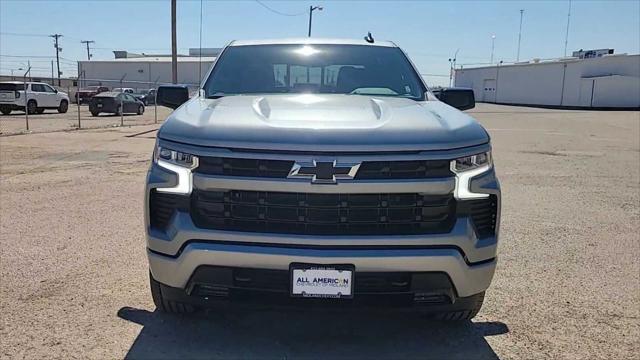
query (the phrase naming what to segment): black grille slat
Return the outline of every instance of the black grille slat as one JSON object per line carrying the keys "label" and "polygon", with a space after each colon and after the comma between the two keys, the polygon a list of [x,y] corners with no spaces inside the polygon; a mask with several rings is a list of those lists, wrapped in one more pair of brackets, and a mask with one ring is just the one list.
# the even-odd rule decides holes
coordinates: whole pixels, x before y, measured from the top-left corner
{"label": "black grille slat", "polygon": [[451,195],[391,194],[324,194],[259,192],[234,190],[223,192],[194,190],[192,197],[192,215],[194,222],[198,227],[212,229],[254,232],[270,232],[315,235],[389,235],[445,233],[450,231],[455,220],[455,202]]}
{"label": "black grille slat", "polygon": [[[450,177],[454,176],[450,169],[449,160],[412,160],[410,161],[363,161],[354,179],[370,180],[381,179],[421,179]],[[294,164],[293,160],[251,159],[216,157],[199,157],[199,165],[195,172],[200,174],[245,177],[286,178]]]}
{"label": "black grille slat", "polygon": [[450,169],[450,161],[446,160],[417,160],[413,161],[371,161],[363,162],[358,171],[355,179],[415,179],[434,178],[451,177],[453,175]]}
{"label": "black grille slat", "polygon": [[294,163],[294,161],[280,160],[245,159],[233,158],[211,157],[199,157],[199,165],[195,172],[210,175],[218,175],[246,177],[286,178],[290,171]]}
{"label": "black grille slat", "polygon": [[491,195],[489,198],[483,199],[462,201],[458,203],[460,213],[471,217],[479,238],[489,237],[495,235],[497,215],[497,199],[495,195]]}
{"label": "black grille slat", "polygon": [[164,230],[168,224],[176,210],[183,209],[188,209],[189,201],[189,197],[175,194],[161,193],[154,190],[149,195],[149,216],[150,224],[152,227]]}

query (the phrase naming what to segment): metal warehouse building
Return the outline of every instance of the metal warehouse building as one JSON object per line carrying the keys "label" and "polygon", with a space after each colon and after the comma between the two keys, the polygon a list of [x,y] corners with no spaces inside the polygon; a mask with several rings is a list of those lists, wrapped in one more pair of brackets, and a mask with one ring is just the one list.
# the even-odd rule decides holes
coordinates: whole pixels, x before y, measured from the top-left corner
{"label": "metal warehouse building", "polygon": [[[154,83],[171,83],[172,79],[171,60],[171,55],[153,55],[137,54],[124,51],[114,51],[115,60],[104,60],[80,61],[78,65],[78,73],[80,77],[80,86],[103,85],[111,88],[120,87],[120,79],[124,78],[122,82],[122,87],[129,87],[137,89],[146,89],[154,87]],[[189,55],[178,55],[178,83],[190,85],[196,87],[200,82],[200,74],[204,77],[221,49],[214,48],[208,49],[202,49],[202,60],[199,56],[199,49],[189,49]]]}
{"label": "metal warehouse building", "polygon": [[640,108],[640,55],[630,55],[623,54],[581,59],[573,57],[547,61],[536,60],[512,64],[500,64],[482,67],[455,69],[455,86],[472,88],[477,101],[492,103],[562,107],[607,108]]}

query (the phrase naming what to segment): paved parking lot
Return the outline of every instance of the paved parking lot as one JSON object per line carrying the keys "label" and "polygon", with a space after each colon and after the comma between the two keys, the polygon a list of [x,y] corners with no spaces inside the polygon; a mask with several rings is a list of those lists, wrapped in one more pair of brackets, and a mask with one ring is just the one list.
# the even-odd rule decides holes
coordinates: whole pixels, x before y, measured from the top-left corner
{"label": "paved parking lot", "polygon": [[[116,127],[121,125],[121,117],[116,115],[106,114],[101,114],[97,117],[92,116],[87,105],[81,105],[79,113],[77,104],[71,104],[67,113],[61,114],[54,110],[47,110],[42,114],[33,114],[29,115],[29,131],[26,128],[26,121],[24,112],[20,111],[15,111],[8,115],[0,115],[0,135],[7,135],[27,133],[28,132],[35,133],[76,130],[80,127],[84,129]],[[160,122],[166,118],[170,113],[171,109],[160,106],[157,107],[157,115],[155,105],[149,105],[145,110],[144,115],[129,114],[125,114],[122,123],[126,126],[130,126],[148,124],[153,124],[157,121]],[[80,115],[80,126],[79,124],[78,115]]]}
{"label": "paved parking lot", "polygon": [[[254,311],[221,311],[194,318],[163,315],[155,312],[148,286],[142,219],[142,202],[144,179],[154,142],[154,132],[133,136],[157,125],[0,137],[0,318],[0,358],[257,358],[262,357],[279,358],[596,358],[637,359],[640,349],[640,112],[571,111],[510,107],[480,104],[472,112],[488,129],[494,141],[494,157],[503,188],[503,213],[498,271],[480,315],[472,322],[455,325],[428,321],[410,314]],[[51,122],[58,115],[42,116],[42,123]]]}

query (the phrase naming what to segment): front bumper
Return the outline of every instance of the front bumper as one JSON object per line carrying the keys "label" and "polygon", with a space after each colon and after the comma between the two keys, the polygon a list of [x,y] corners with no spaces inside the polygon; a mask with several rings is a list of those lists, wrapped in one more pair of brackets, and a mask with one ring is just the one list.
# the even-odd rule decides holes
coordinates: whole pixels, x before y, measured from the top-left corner
{"label": "front bumper", "polygon": [[459,297],[466,297],[482,292],[488,288],[494,273],[496,264],[495,258],[473,265],[468,264],[459,250],[450,248],[375,250],[345,249],[334,250],[274,247],[220,243],[194,242],[187,245],[177,257],[165,256],[148,249],[148,256],[152,275],[159,282],[171,287],[185,289],[193,273],[201,266],[216,266],[281,270],[288,270],[291,263],[334,264],[353,264],[358,272],[376,272],[380,273],[407,272],[444,272],[449,276]]}

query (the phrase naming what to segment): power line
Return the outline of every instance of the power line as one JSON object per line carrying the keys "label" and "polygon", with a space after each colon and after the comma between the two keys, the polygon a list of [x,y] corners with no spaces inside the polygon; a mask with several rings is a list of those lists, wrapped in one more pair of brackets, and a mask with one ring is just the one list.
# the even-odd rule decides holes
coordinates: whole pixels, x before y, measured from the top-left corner
{"label": "power line", "polygon": [[54,56],[50,56],[32,55],[10,55],[0,54],[0,57],[22,58],[45,58],[50,59],[56,57]]}
{"label": "power line", "polygon": [[49,35],[45,34],[23,33],[5,32],[0,32],[0,35],[11,36],[18,36],[37,37],[49,37]]}
{"label": "power line", "polygon": [[293,14],[287,13],[282,12],[274,9],[261,2],[260,0],[255,0],[256,2],[269,11],[279,15],[285,16],[289,16],[291,17],[305,15],[307,14],[307,11],[305,11],[298,13]]}

